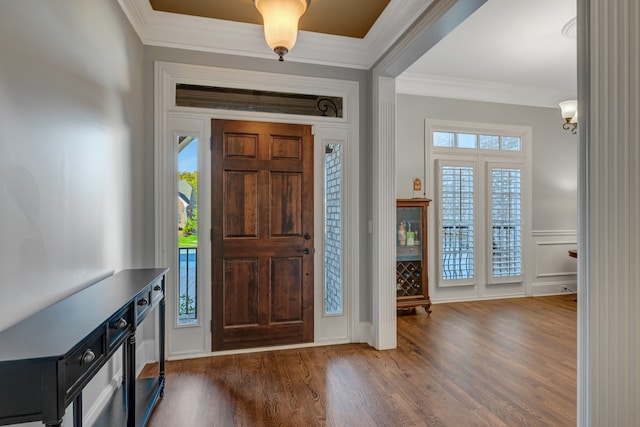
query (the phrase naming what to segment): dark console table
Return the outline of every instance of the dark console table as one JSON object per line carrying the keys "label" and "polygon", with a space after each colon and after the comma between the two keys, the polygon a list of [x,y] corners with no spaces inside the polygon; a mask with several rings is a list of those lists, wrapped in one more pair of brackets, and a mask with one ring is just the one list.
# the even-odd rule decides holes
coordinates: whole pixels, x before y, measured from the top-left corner
{"label": "dark console table", "polygon": [[[73,419],[75,427],[82,427],[82,390],[119,348],[123,348],[123,381],[119,391],[98,418],[95,426],[137,427],[146,425],[154,406],[164,390],[165,273],[169,270],[162,268],[125,270],[98,282],[56,303],[0,333],[0,425],[4,425],[31,421],[41,421],[48,426],[61,426],[66,407],[73,402]],[[136,380],[135,345],[136,328],[157,305],[159,312],[159,372],[156,378]]]}

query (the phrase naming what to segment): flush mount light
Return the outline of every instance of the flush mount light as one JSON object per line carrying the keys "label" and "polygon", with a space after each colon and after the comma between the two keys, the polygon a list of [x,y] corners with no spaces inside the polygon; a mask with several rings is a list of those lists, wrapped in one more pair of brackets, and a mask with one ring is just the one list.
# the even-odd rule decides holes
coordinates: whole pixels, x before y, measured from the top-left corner
{"label": "flush mount light", "polygon": [[283,61],[283,56],[289,52],[295,44],[297,39],[298,24],[299,18],[306,12],[311,0],[254,0],[255,6],[263,18],[265,38],[268,45],[279,57],[279,61]]}
{"label": "flush mount light", "polygon": [[565,120],[565,123],[563,123],[563,129],[567,130],[571,130],[572,134],[577,134],[578,117],[577,104],[577,100],[569,100],[558,103],[562,112],[562,116]]}

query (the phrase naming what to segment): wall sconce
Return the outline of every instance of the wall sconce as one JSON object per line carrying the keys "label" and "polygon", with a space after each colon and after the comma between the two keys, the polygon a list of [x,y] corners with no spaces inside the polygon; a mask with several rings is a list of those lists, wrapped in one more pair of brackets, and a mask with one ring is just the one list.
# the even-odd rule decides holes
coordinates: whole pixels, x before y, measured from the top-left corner
{"label": "wall sconce", "polygon": [[565,120],[562,126],[564,130],[571,130],[572,134],[576,134],[577,132],[578,119],[577,104],[577,100],[568,100],[559,103],[562,112],[562,116]]}
{"label": "wall sconce", "polygon": [[268,45],[279,57],[279,61],[283,61],[283,56],[289,52],[295,44],[297,39],[298,23],[301,16],[306,12],[311,0],[254,0],[255,6],[263,18],[265,38]]}

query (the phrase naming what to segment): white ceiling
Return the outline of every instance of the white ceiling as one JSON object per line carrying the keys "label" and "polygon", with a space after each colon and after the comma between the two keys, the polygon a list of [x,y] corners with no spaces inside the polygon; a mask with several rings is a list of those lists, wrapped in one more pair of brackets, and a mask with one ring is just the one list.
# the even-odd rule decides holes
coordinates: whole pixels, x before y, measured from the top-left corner
{"label": "white ceiling", "polygon": [[490,0],[449,34],[402,75],[398,85],[401,92],[452,97],[544,106],[556,106],[559,101],[576,98],[577,88],[577,73],[576,40],[563,37],[563,27],[576,16],[576,0]]}
{"label": "white ceiling", "polygon": [[[565,38],[562,33],[563,27],[576,16],[576,0],[490,0],[454,30],[397,79],[398,92],[403,93],[540,106],[557,107],[558,101],[576,98],[576,41]],[[155,11],[151,7],[148,0],[117,0],[144,44],[277,59],[264,42],[262,29],[259,25]],[[369,69],[412,22],[434,0],[392,0],[367,35],[362,39],[300,31],[297,44],[287,56],[286,61],[314,63],[364,69]]]}

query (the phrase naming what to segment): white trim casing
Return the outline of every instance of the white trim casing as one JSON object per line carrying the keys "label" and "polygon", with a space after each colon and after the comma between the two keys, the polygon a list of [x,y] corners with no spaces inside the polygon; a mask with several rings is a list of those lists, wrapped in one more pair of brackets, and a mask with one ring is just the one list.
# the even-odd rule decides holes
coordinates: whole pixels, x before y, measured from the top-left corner
{"label": "white trim casing", "polygon": [[378,141],[378,149],[374,151],[373,214],[372,270],[373,290],[373,340],[370,344],[379,350],[392,349],[397,346],[396,289],[395,285],[396,279],[396,244],[395,160],[395,141],[396,105],[395,79],[379,76],[374,84],[374,97],[377,101],[374,106],[374,141]]}
{"label": "white trim casing", "polygon": [[[323,251],[325,247],[324,236],[324,228],[325,220],[323,200],[319,200],[315,207],[316,214],[314,243],[317,249],[315,263],[315,307],[314,312],[316,325],[321,325],[321,328],[315,328],[315,343],[320,344],[329,344],[346,343],[350,341],[350,337],[359,337],[357,332],[355,319],[359,310],[358,306],[353,305],[353,294],[359,290],[348,284],[357,279],[353,276],[354,270],[347,267],[348,262],[358,256],[357,246],[353,245],[346,245],[346,239],[357,241],[358,237],[353,231],[357,225],[349,215],[342,215],[342,245],[341,278],[343,297],[343,312],[339,314],[324,314],[324,255]],[[342,212],[358,211],[357,198],[349,196],[350,192],[344,190],[358,185],[351,181],[357,177],[346,171],[346,160],[358,155],[353,151],[354,145],[349,142],[347,129],[343,126],[315,125],[314,129],[315,171],[315,187],[324,197],[325,145],[330,144],[340,144],[342,151],[342,159],[341,208]]]}
{"label": "white trim casing", "polygon": [[[488,280],[488,263],[486,259],[487,247],[480,245],[489,245],[488,239],[476,242],[476,263],[479,263],[472,286],[460,286],[456,283],[446,286],[438,286],[437,271],[438,256],[432,256],[429,268],[430,293],[432,302],[466,301],[476,299],[487,299],[533,295],[531,268],[534,263],[531,242],[532,194],[532,148],[533,136],[531,127],[499,124],[425,119],[425,175],[429,193],[438,196],[436,185],[439,179],[437,167],[433,167],[435,159],[440,159],[449,164],[457,163],[464,164],[477,160],[475,175],[477,181],[475,185],[477,209],[476,230],[480,233],[480,227],[486,229],[486,219],[490,217],[490,209],[485,188],[488,177],[482,170],[495,163],[506,166],[517,165],[522,171],[521,182],[522,274],[518,281]],[[458,132],[491,135],[517,136],[521,138],[522,148],[521,152],[478,149],[452,149],[432,146],[432,136],[433,131]],[[439,254],[436,236],[439,236],[438,223],[438,209],[436,204],[430,220],[430,233],[429,244],[434,254]]]}
{"label": "white trim casing", "polygon": [[[175,150],[166,149],[167,141],[173,141],[172,122],[185,131],[201,129],[204,148],[200,150],[201,160],[199,168],[205,172],[202,181],[210,181],[209,163],[211,130],[210,123],[212,118],[238,120],[281,122],[313,125],[320,138],[340,138],[344,145],[344,248],[343,257],[347,327],[342,335],[325,339],[322,344],[360,341],[359,308],[360,267],[358,182],[360,158],[359,153],[359,86],[357,82],[277,74],[172,63],[155,62],[155,141],[156,179],[155,200],[156,264],[172,266],[172,255],[176,250],[174,230],[177,220],[172,197],[176,170]],[[306,94],[310,88],[324,95],[343,97],[343,118],[336,118],[242,111],[218,110],[202,108],[179,107],[175,105],[175,87],[177,83]],[[199,262],[206,258],[200,270],[199,280],[203,286],[199,326],[172,328],[190,336],[177,342],[170,329],[175,322],[168,313],[167,344],[168,359],[189,358],[211,355],[211,335],[209,325],[211,320],[210,251],[205,251]],[[199,218],[202,229],[198,240],[205,244],[209,242],[210,219],[203,213]],[[322,185],[315,190],[315,221],[317,234],[322,210]],[[316,245],[315,263],[323,263],[322,246]],[[202,188],[201,203],[208,203],[203,197],[211,188]],[[169,298],[172,292],[169,288],[167,306],[174,304]],[[316,328],[321,323],[316,317]]]}

